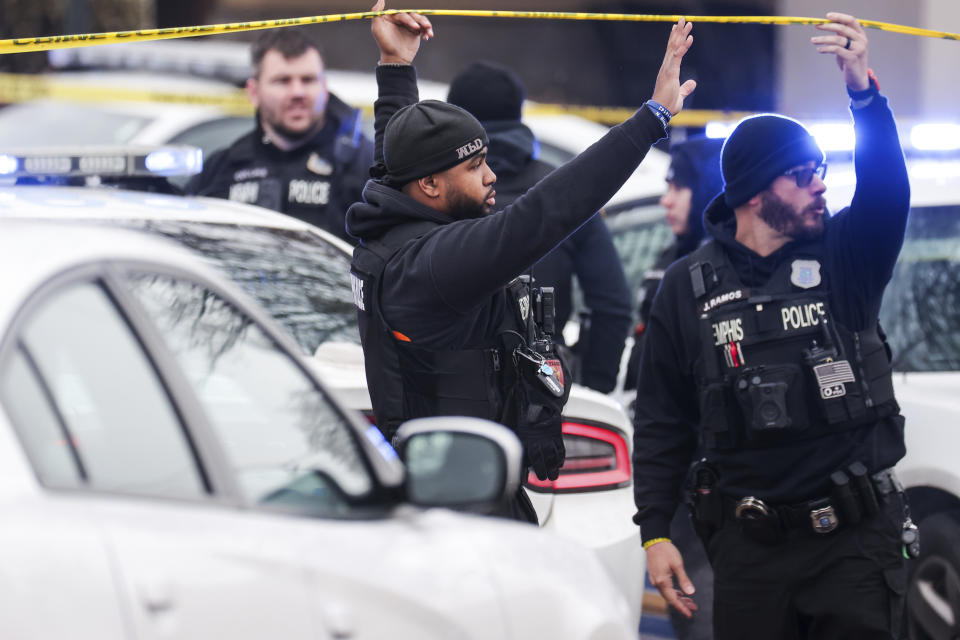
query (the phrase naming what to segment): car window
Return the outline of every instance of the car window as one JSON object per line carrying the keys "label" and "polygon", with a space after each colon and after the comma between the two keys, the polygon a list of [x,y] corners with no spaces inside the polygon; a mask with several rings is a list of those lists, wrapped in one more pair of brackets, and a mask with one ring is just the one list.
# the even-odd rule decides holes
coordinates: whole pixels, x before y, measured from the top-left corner
{"label": "car window", "polygon": [[[182,144],[198,147],[202,150],[204,162],[208,161],[211,155],[218,150],[226,147],[253,129],[253,120],[249,117],[223,117],[196,125],[172,137],[168,142],[172,144]],[[170,182],[179,188],[184,188],[192,176],[177,176],[169,178]]]}
{"label": "car window", "polygon": [[644,274],[652,267],[659,255],[669,244],[673,238],[670,228],[663,220],[663,208],[658,205],[641,204],[621,209],[607,217],[607,223],[612,235],[615,247],[623,263],[629,289],[635,296],[644,279]]}
{"label": "car window", "polygon": [[207,160],[212,153],[219,149],[227,147],[239,138],[252,130],[254,125],[253,119],[249,117],[224,117],[205,122],[191,127],[171,138],[170,143],[191,145],[201,148],[204,152],[204,159]]}
{"label": "car window", "polygon": [[98,107],[88,107],[74,103],[57,103],[37,102],[10,106],[0,111],[0,138],[6,148],[22,148],[60,146],[67,144],[71,146],[123,144],[130,142],[149,122],[150,118],[127,114],[111,112]]}
{"label": "car window", "polygon": [[81,486],[83,479],[78,458],[70,442],[69,434],[54,409],[46,392],[22,350],[18,350],[4,371],[0,387],[0,396],[13,424],[20,426],[19,432],[25,448],[30,455],[38,477],[43,484],[53,487],[74,488]]}
{"label": "car window", "polygon": [[177,221],[128,221],[123,224],[171,239],[198,253],[254,297],[278,322],[288,330],[305,354],[313,355],[319,345],[326,341],[360,343],[356,314],[349,277],[350,256],[312,232],[270,228]]}
{"label": "car window", "polygon": [[224,447],[246,499],[252,504],[268,502],[300,503],[319,512],[333,514],[346,512],[350,500],[366,494],[374,487],[347,420],[290,356],[277,346],[247,315],[211,291],[186,280],[137,273],[131,274],[132,290],[148,311],[188,377]]}
{"label": "car window", "polygon": [[938,206],[934,207],[916,207],[911,210],[904,244],[891,281],[886,290],[881,315],[881,324],[886,332],[893,353],[895,369],[905,371],[948,371],[960,369],[960,206]]}
{"label": "car window", "polygon": [[[54,484],[73,484],[74,478],[62,469],[51,471],[51,465],[63,464],[65,444],[72,444],[86,483],[92,489],[181,498],[201,496],[205,490],[192,449],[163,385],[135,335],[103,288],[94,283],[82,283],[56,293],[29,316],[21,333],[21,344],[47,390],[54,407],[48,406],[36,378],[26,375],[15,381],[18,367],[22,371],[26,361],[15,359],[4,381],[5,402],[21,433],[32,432],[25,442],[42,478]],[[53,423],[58,413],[68,435],[56,435]]]}

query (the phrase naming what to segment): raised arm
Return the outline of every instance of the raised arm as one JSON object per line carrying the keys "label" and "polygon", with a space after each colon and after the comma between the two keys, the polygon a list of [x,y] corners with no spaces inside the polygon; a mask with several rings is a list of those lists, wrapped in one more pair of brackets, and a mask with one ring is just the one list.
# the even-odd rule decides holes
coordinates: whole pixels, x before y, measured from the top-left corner
{"label": "raised arm", "polygon": [[838,221],[841,225],[840,241],[846,263],[864,285],[869,285],[864,292],[869,299],[888,281],[902,244],[909,208],[910,189],[906,168],[894,118],[868,69],[868,40],[863,28],[852,15],[830,12],[826,17],[833,21],[817,28],[830,34],[811,38],[820,53],[835,56],[850,95],[856,134],[854,161],[857,181],[855,193],[849,209]]}
{"label": "raised arm", "polygon": [[[434,34],[432,25],[427,17],[414,13],[403,13],[373,18],[371,26],[371,31],[380,53],[377,75],[379,91],[379,96],[375,104],[375,148],[374,163],[383,164],[383,136],[386,125],[392,115],[402,107],[418,101],[415,70],[411,67],[422,41],[431,39]],[[385,9],[385,0],[379,0],[370,10],[381,11]]]}

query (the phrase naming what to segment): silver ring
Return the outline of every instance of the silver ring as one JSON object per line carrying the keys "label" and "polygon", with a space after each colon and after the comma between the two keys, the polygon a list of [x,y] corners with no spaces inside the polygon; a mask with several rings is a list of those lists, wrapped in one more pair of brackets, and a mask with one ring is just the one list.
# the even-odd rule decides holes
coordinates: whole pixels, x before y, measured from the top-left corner
{"label": "silver ring", "polygon": [[850,49],[851,42],[851,38],[849,37],[847,37],[845,46],[843,47],[848,50]]}

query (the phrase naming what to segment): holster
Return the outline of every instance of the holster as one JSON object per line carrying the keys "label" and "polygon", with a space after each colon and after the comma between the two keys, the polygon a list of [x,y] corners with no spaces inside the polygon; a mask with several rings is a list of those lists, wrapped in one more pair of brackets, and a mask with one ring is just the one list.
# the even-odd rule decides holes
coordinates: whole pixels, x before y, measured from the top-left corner
{"label": "holster", "polygon": [[685,500],[691,511],[694,530],[705,544],[722,525],[723,521],[723,504],[722,497],[717,487],[718,476],[715,470],[706,461],[702,460],[692,464],[689,474],[685,494]]}

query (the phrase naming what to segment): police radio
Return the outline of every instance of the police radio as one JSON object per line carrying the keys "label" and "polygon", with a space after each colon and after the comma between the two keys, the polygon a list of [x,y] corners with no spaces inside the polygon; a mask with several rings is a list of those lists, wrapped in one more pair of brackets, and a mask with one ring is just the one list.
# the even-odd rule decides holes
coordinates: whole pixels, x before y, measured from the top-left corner
{"label": "police radio", "polygon": [[[556,329],[556,317],[555,292],[553,287],[530,287],[528,301],[531,308],[527,320],[527,341],[515,349],[514,356],[518,363],[522,365],[554,396],[561,397],[565,394],[565,383],[562,365],[553,342],[553,335]],[[529,276],[521,276],[521,281],[530,282]]]}

